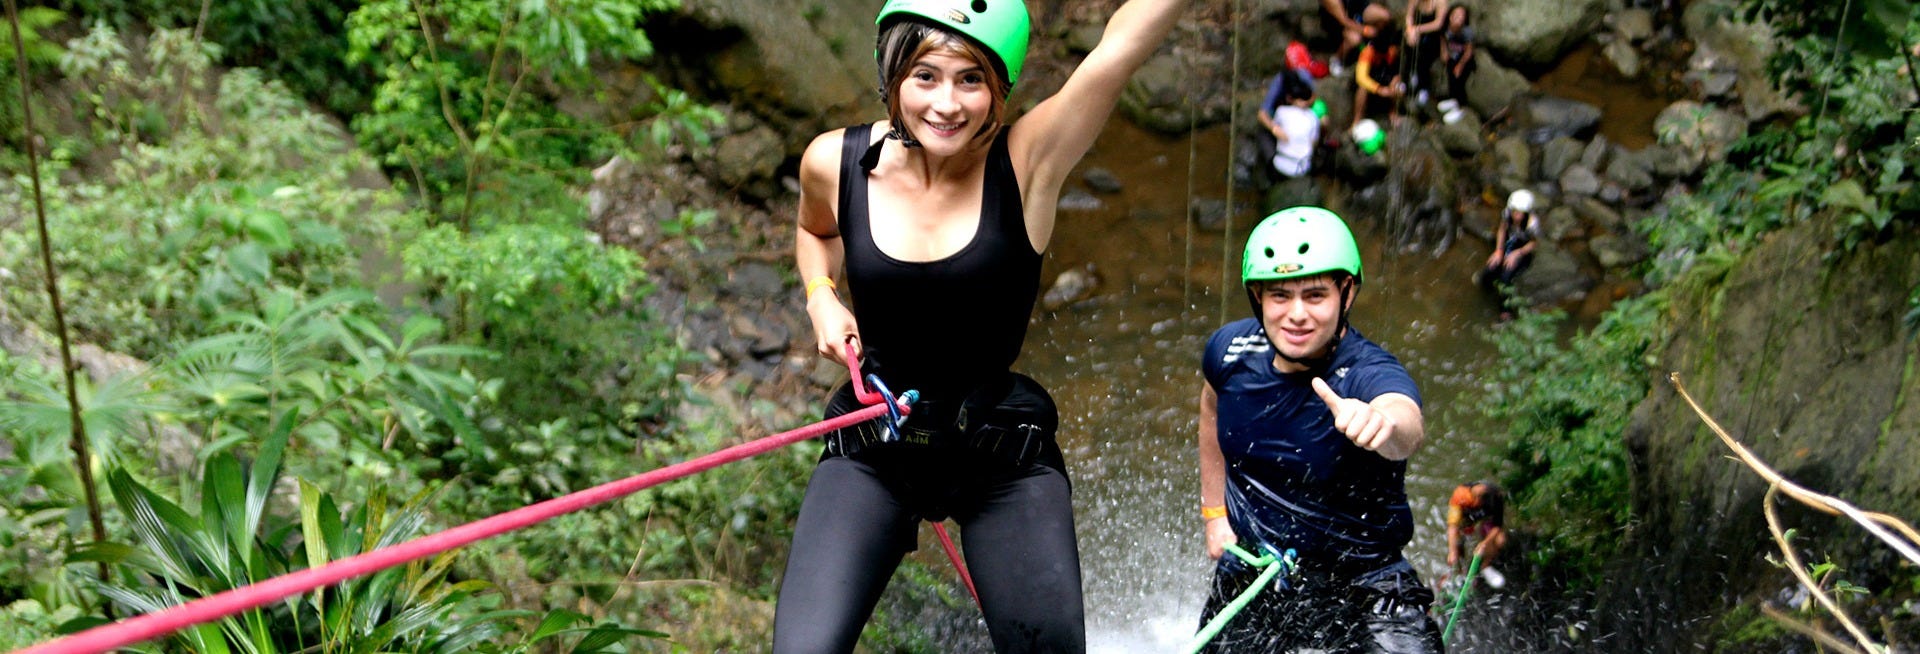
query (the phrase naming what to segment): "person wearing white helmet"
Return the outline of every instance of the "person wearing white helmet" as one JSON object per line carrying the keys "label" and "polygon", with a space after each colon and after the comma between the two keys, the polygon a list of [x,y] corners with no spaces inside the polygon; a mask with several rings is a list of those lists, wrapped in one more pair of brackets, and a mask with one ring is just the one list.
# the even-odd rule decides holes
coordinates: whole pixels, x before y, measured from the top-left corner
{"label": "person wearing white helmet", "polygon": [[[1527,189],[1519,189],[1512,192],[1496,229],[1493,252],[1487,260],[1481,279],[1482,283],[1496,290],[1511,287],[1515,279],[1530,263],[1540,236],[1540,222],[1535,211],[1535,195]],[[1503,317],[1511,317],[1503,311]]]}
{"label": "person wearing white helmet", "polygon": [[[848,345],[889,388],[921,394],[898,431],[877,420],[829,433],[799,511],[775,610],[772,652],[813,654],[851,651],[897,565],[916,545],[919,522],[950,517],[958,523],[988,631],[998,652],[1083,652],[1086,647],[1082,586],[1069,483],[1053,432],[1059,421],[1052,401],[1036,381],[1013,372],[1037,296],[1042,260],[1051,242],[1062,184],[1099,135],[1129,77],[1156,51],[1188,1],[1130,0],[1113,12],[1100,41],[1054,94],[1013,120],[1007,94],[1020,80],[1032,21],[1022,0],[887,0],[876,19],[878,84],[887,118],[817,135],[801,157],[795,258],[819,355],[843,365]],[[861,407],[845,384],[828,401],[828,417]],[[851,307],[843,303],[835,278],[842,278]]]}

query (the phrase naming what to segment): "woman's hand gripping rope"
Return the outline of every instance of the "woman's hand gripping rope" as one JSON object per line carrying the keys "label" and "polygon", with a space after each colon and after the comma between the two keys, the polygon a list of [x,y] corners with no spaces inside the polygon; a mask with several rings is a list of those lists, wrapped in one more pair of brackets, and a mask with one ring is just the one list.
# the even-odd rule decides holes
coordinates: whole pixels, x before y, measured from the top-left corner
{"label": "woman's hand gripping rope", "polygon": [[870,405],[883,403],[888,409],[887,431],[890,436],[889,441],[899,441],[901,438],[898,430],[905,420],[904,408],[909,406],[918,399],[917,390],[909,389],[897,399],[876,374],[865,375],[864,382],[859,365],[859,358],[852,338],[844,344],[845,362],[849,369],[856,398],[863,404]]}

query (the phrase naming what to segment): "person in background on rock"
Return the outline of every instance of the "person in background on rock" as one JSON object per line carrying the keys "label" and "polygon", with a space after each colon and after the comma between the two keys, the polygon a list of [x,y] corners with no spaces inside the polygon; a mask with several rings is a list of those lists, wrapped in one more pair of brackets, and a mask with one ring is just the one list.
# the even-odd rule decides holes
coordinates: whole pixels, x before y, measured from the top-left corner
{"label": "person in background on rock", "polygon": [[[850,652],[903,554],[915,548],[919,521],[955,518],[965,536],[965,553],[994,646],[998,652],[1082,652],[1086,647],[1080,571],[1068,477],[1053,434],[1058,415],[1044,388],[1013,371],[1038,293],[1042,259],[1052,239],[1062,183],[1100,133],[1129,77],[1155,52],[1186,5],[1185,0],[1130,0],[1111,15],[1101,40],[1053,95],[1010,122],[1008,92],[1018,82],[1028,45],[1030,16],[1019,0],[890,0],[879,10],[876,55],[888,119],[820,134],[801,156],[795,257],[819,354],[841,364],[848,344],[891,389],[922,393],[895,439],[883,418],[829,434],[800,508],[775,610],[773,653]],[[830,418],[860,408],[849,385],[842,385],[827,404]],[[843,268],[852,308],[840,302],[834,278]]]}
{"label": "person in background on rock", "polygon": [[1451,494],[1447,516],[1448,566],[1451,571],[1458,572],[1468,557],[1463,557],[1467,538],[1478,540],[1472,549],[1472,558],[1478,558],[1484,568],[1488,569],[1509,540],[1503,525],[1506,499],[1504,491],[1491,481],[1476,481],[1457,486]]}
{"label": "person in background on rock", "polygon": [[1407,460],[1425,440],[1419,389],[1395,357],[1349,324],[1349,313],[1364,277],[1356,241],[1340,216],[1319,207],[1292,207],[1267,217],[1249,233],[1241,275],[1254,315],[1226,325],[1211,336],[1203,354],[1199,420],[1201,506],[1206,552],[1218,561],[1202,617],[1203,625],[1250,586],[1260,571],[1223,552],[1229,543],[1257,553],[1296,552],[1298,566],[1259,594],[1208,644],[1209,652],[1281,652],[1306,651],[1420,653],[1441,652],[1440,630],[1427,612],[1435,597],[1402,554],[1415,527],[1405,492]]}
{"label": "person in background on rock", "polygon": [[[1495,291],[1511,287],[1518,275],[1528,267],[1540,235],[1540,222],[1534,211],[1535,199],[1532,191],[1521,189],[1512,192],[1497,227],[1494,241],[1495,249],[1488,259],[1481,277],[1482,284]],[[1511,312],[1503,310],[1500,319],[1505,320],[1512,318]]]}
{"label": "person in background on rock", "polygon": [[1316,79],[1312,72],[1313,59],[1305,43],[1297,40],[1292,42],[1285,48],[1284,55],[1285,67],[1270,81],[1267,92],[1262,103],[1262,113],[1270,114],[1272,110],[1280,104],[1282,97],[1288,94],[1294,86],[1305,86],[1306,94],[1311,97],[1316,93]]}
{"label": "person in background on rock", "polygon": [[1325,113],[1324,104],[1316,101],[1314,85],[1309,71],[1310,59],[1303,43],[1296,41],[1287,48],[1287,67],[1278,74],[1270,85],[1258,117],[1260,123],[1275,139],[1271,162],[1276,172],[1288,178],[1303,176],[1310,170],[1315,146],[1322,130]]}
{"label": "person in background on rock", "polygon": [[1339,75],[1355,48],[1362,45],[1365,39],[1364,26],[1369,20],[1382,14],[1390,14],[1390,10],[1369,0],[1321,0],[1322,13],[1327,34],[1339,33],[1342,38],[1335,56],[1329,63],[1332,74]]}
{"label": "person in background on rock", "polygon": [[1406,88],[1400,72],[1401,37],[1395,29],[1389,12],[1382,8],[1379,12],[1369,13],[1369,20],[1364,26],[1364,35],[1368,39],[1359,56],[1355,74],[1356,91],[1353,109],[1352,125],[1356,125],[1365,118],[1368,97],[1379,97],[1389,103],[1389,123],[1398,125],[1399,115],[1398,100],[1404,96]]}
{"label": "person in background on rock", "polygon": [[1469,8],[1464,5],[1454,5],[1448,10],[1446,27],[1443,36],[1442,60],[1448,79],[1447,96],[1456,103],[1464,102],[1466,98],[1466,81],[1474,68],[1474,47]]}
{"label": "person in background on rock", "polygon": [[1440,58],[1444,22],[1448,13],[1448,0],[1409,0],[1404,20],[1405,44],[1413,50],[1408,60],[1408,87],[1414,94],[1416,104],[1425,105],[1429,100],[1432,83],[1430,69]]}

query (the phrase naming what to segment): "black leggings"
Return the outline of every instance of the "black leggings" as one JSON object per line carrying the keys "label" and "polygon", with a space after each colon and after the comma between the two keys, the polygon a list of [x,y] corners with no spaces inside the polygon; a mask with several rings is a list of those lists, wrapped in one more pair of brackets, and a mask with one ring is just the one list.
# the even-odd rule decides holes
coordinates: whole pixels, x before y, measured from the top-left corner
{"label": "black leggings", "polygon": [[1081,580],[1068,479],[1059,468],[1034,463],[1018,469],[971,450],[893,444],[871,447],[851,457],[833,456],[821,461],[812,475],[798,518],[776,607],[773,653],[850,652],[903,554],[916,548],[918,522],[925,516],[951,515],[960,525],[966,563],[976,584],[996,652],[1084,652],[1085,635]]}

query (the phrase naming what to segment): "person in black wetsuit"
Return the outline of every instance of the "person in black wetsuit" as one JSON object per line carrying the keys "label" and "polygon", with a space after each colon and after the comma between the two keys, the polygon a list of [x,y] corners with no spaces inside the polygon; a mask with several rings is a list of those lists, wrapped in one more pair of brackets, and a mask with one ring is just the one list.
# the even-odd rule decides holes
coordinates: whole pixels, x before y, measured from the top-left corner
{"label": "person in black wetsuit", "polygon": [[1342,218],[1324,208],[1289,207],[1266,218],[1249,233],[1241,275],[1254,314],[1216,330],[1204,347],[1198,427],[1201,513],[1206,551],[1218,561],[1201,620],[1206,624],[1252,586],[1261,572],[1222,552],[1231,543],[1257,554],[1295,553],[1297,565],[1264,588],[1206,644],[1208,653],[1335,652],[1346,654],[1429,654],[1442,651],[1441,631],[1427,613],[1434,597],[1401,552],[1413,536],[1414,521],[1405,491],[1406,462],[1424,441],[1424,419],[1418,387],[1396,357],[1351,326],[1348,315],[1364,278],[1357,244]]}
{"label": "person in black wetsuit", "polygon": [[[1058,415],[1040,384],[1012,372],[1038,291],[1041,259],[1052,238],[1058,194],[1066,177],[1098,136],[1127,78],[1154,52],[1187,2],[1180,0],[1130,0],[1112,15],[1102,39],[1056,93],[1010,123],[1006,99],[1024,61],[1030,18],[1019,0],[890,0],[880,12],[876,53],[889,120],[822,133],[802,155],[796,255],[818,352],[841,364],[846,343],[857,346],[865,367],[896,391],[917,390],[922,394],[894,442],[878,420],[830,434],[800,509],[775,611],[774,653],[849,652],[903,554],[915,548],[918,522],[952,517],[958,524],[991,637],[999,652],[1081,652],[1086,648],[1080,571],[1065,464],[1052,435]],[[859,408],[845,385],[829,400],[828,417]],[[852,310],[843,305],[833,276],[843,268]]]}

